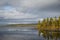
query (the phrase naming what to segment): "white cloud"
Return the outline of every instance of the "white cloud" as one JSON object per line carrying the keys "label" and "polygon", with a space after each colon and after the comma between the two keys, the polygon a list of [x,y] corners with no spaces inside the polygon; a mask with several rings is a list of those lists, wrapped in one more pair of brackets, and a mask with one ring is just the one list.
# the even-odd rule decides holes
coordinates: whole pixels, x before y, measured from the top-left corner
{"label": "white cloud", "polygon": [[16,19],[27,18],[33,18],[37,17],[37,15],[33,15],[33,14],[20,12],[18,11],[14,8],[13,8],[9,10],[7,10],[1,11],[4,13],[0,13],[2,15],[0,17],[3,16],[5,20],[6,19]]}
{"label": "white cloud", "polygon": [[[60,12],[56,12],[54,11],[54,12],[51,12],[51,11],[46,11],[45,13],[44,11],[40,11],[42,7],[42,9],[45,8],[46,6],[51,6],[52,4],[58,4],[58,0],[0,0],[0,18],[3,18],[3,19],[24,19],[22,21],[38,21],[38,20],[41,20],[42,22],[43,18],[50,17],[50,16],[53,17],[53,16],[59,16],[60,15]],[[15,24],[15,22],[7,22],[8,24],[11,24],[12,23],[12,24]],[[28,23],[28,22],[20,22],[20,23]],[[29,19],[25,19],[25,18],[29,18]],[[9,7],[10,5],[11,7]],[[53,7],[55,7],[54,5]],[[2,11],[1,9],[3,9]],[[8,6],[8,7],[7,6]],[[3,7],[4,7],[4,8]],[[12,8],[13,7],[13,8]],[[50,9],[49,10],[50,10]],[[31,19],[32,18],[32,19]]]}
{"label": "white cloud", "polygon": [[[40,8],[47,6],[47,5],[51,5],[51,4],[58,3],[58,0],[0,0],[0,7],[1,5],[6,5],[7,6],[7,4],[6,3],[8,3],[8,5],[12,6],[17,8],[11,8],[11,9],[9,9],[9,11],[8,10],[3,10],[3,12],[2,13],[0,13],[0,17],[4,17],[4,18],[12,18],[13,19],[13,18],[34,18],[37,17],[38,14],[36,15],[32,13],[34,10],[32,10],[32,12],[30,13],[27,11],[34,8],[36,8],[35,11],[37,11],[37,13],[39,12],[40,13],[40,17],[41,15],[44,16],[43,14],[41,14],[41,12],[39,10]],[[26,13],[23,12],[23,11],[26,11]],[[19,9],[19,11],[16,10]],[[52,14],[49,14],[49,15],[52,15]],[[45,13],[45,14],[47,14]],[[3,13],[3,14],[2,13]],[[32,13],[32,14],[31,13]],[[56,13],[57,14],[57,13]]]}

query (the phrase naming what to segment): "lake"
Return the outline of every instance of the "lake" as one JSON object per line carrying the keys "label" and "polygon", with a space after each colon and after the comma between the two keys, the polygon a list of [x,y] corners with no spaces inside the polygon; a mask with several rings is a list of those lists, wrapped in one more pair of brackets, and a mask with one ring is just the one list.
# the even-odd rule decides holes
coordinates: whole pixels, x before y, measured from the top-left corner
{"label": "lake", "polygon": [[44,40],[43,36],[40,36],[39,38],[38,34],[38,30],[37,30],[32,27],[0,27],[0,40]]}

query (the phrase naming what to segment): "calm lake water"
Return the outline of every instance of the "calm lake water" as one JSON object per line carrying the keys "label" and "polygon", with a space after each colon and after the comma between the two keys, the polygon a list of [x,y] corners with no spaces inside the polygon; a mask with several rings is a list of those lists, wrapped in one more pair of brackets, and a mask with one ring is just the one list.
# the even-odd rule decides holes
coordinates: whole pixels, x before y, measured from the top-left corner
{"label": "calm lake water", "polygon": [[38,36],[38,31],[32,27],[33,28],[29,27],[1,27],[0,30],[0,40],[44,40],[43,36],[38,37],[40,36]]}

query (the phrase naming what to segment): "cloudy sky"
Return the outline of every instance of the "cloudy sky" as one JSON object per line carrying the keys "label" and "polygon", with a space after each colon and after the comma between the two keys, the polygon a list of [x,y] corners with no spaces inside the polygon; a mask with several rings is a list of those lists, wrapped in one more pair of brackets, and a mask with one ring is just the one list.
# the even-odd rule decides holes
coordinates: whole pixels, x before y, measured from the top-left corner
{"label": "cloudy sky", "polygon": [[40,18],[42,20],[44,18],[58,16],[56,17],[60,16],[60,0],[0,0],[0,24],[6,23],[4,24],[9,24],[14,23],[12,24],[17,23],[35,23],[36,20],[37,22]]}

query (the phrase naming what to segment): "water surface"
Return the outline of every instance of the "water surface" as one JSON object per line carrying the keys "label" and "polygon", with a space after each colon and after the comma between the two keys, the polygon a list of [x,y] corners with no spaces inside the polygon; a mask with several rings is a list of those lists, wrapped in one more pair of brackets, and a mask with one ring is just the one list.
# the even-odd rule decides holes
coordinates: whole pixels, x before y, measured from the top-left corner
{"label": "water surface", "polygon": [[1,27],[0,30],[0,40],[41,40],[45,39],[41,36],[39,38],[38,34],[38,31],[32,27],[33,28],[29,27]]}

